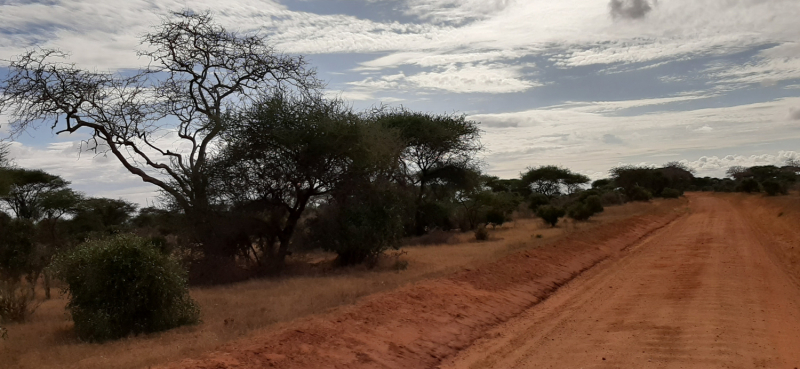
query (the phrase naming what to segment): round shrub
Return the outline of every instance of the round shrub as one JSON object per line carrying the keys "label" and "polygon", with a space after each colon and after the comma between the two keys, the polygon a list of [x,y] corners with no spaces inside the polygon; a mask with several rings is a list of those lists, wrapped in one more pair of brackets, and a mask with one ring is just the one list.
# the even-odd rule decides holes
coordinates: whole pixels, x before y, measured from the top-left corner
{"label": "round shrub", "polygon": [[600,196],[596,195],[591,195],[586,198],[584,202],[588,209],[590,211],[594,214],[600,213],[604,211],[604,208]]}
{"label": "round shrub", "polygon": [[489,236],[489,232],[487,228],[483,226],[479,226],[476,230],[475,232],[475,236],[476,240],[483,241],[488,240]]}
{"label": "round shrub", "polygon": [[130,234],[120,234],[108,238],[89,241],[72,250],[57,255],[53,266],[56,276],[67,284],[63,291],[70,297],[67,308],[70,312],[79,338],[86,341],[102,341],[124,337],[131,334],[158,332],[199,321],[199,308],[189,296],[185,271],[177,261],[164,254],[145,239]]}
{"label": "round shrub", "polygon": [[671,198],[678,198],[682,196],[683,195],[681,191],[676,189],[670,188],[666,188],[662,191],[661,196],[664,198],[670,199]]}
{"label": "round shrub", "polygon": [[562,208],[550,205],[545,205],[539,207],[536,212],[537,216],[543,219],[546,223],[551,225],[553,228],[557,223],[559,218],[564,216],[566,213],[564,209]]}
{"label": "round shrub", "polygon": [[593,214],[593,213],[586,204],[578,202],[569,207],[567,214],[572,219],[581,221],[589,219]]}

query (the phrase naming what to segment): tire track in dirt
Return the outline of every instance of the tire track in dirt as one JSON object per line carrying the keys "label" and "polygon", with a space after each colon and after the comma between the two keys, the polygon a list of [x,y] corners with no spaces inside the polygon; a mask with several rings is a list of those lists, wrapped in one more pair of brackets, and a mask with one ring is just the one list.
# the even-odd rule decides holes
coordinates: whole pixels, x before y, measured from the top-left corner
{"label": "tire track in dirt", "polygon": [[630,246],[638,244],[680,216],[681,212],[667,206],[654,214],[624,219],[582,234],[577,234],[551,245],[511,255],[496,262],[448,278],[421,282],[395,291],[371,296],[353,306],[288,324],[281,329],[268,332],[223,346],[220,350],[204,357],[171,364],[166,368],[261,368],[273,366],[283,368],[411,368],[436,367],[449,357],[470,346],[488,330],[513,318],[543,300],[559,287],[612,255],[619,255]]}
{"label": "tire track in dirt", "polygon": [[800,366],[800,316],[800,291],[784,271],[767,252],[769,234],[751,225],[739,209],[724,199],[707,195],[691,195],[693,213],[678,220],[617,259],[608,261],[572,281],[544,302],[533,307],[517,317],[489,331],[485,337],[447,361],[443,368],[790,368]]}

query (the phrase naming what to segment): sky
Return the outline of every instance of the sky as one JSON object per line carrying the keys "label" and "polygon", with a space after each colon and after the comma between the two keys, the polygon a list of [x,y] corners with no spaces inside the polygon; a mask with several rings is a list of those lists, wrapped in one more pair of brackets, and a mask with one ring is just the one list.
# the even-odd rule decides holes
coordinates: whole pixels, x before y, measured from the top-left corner
{"label": "sky", "polygon": [[[723,176],[728,166],[779,164],[800,154],[800,1],[792,0],[261,0],[192,1],[98,0],[0,0],[0,59],[7,60],[33,47],[58,48],[71,54],[70,61],[88,69],[113,72],[141,67],[146,61],[136,56],[140,38],[171,11],[210,11],[228,30],[263,34],[275,49],[285,53],[304,55],[327,85],[327,93],[347,100],[358,110],[384,104],[435,113],[463,113],[481,125],[485,172],[505,178],[517,177],[527,166],[561,165],[596,179],[607,176],[609,168],[622,164],[659,164],[681,160],[702,176]],[[156,201],[155,187],[129,174],[112,158],[80,151],[81,133],[57,136],[46,129],[17,136],[11,149],[17,165],[50,171],[73,182],[73,187],[94,196],[121,197],[146,206]]]}

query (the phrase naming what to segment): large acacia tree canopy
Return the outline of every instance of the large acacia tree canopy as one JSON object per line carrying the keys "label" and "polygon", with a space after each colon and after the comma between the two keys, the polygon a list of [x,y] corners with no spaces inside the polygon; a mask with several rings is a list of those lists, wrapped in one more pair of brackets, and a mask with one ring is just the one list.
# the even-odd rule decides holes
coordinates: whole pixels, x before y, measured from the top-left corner
{"label": "large acacia tree canopy", "polygon": [[412,111],[405,109],[384,109],[373,111],[373,119],[383,127],[396,131],[402,140],[405,148],[402,154],[402,159],[411,178],[424,183],[431,171],[448,166],[469,167],[475,159],[475,155],[483,148],[479,140],[481,133],[478,123],[467,119],[465,115],[434,114]]}
{"label": "large acacia tree canopy", "polygon": [[[320,95],[306,95],[278,93],[260,100],[248,109],[227,119],[220,153],[214,163],[213,187],[224,202],[236,208],[260,212],[272,230],[271,237],[279,242],[278,257],[284,258],[291,238],[301,216],[311,201],[329,194],[346,182],[363,175],[374,175],[381,169],[389,168],[397,159],[401,146],[390,131],[375,130],[368,120],[354,112],[340,100],[329,100]],[[271,248],[273,241],[267,241],[267,248]]]}

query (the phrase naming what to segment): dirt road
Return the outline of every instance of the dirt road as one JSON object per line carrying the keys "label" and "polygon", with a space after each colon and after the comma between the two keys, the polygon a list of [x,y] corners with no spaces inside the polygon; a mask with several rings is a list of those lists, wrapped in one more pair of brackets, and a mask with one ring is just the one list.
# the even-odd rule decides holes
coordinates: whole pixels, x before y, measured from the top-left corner
{"label": "dirt road", "polygon": [[797,287],[769,253],[769,237],[747,220],[741,209],[718,197],[694,196],[691,200],[692,213],[674,222],[634,247],[618,260],[611,260],[589,271],[561,289],[547,300],[488,333],[488,338],[482,339],[447,362],[443,368],[793,368],[800,366],[800,294]]}
{"label": "dirt road", "polygon": [[[548,246],[515,254],[500,261],[444,279],[423,282],[392,292],[373,296],[352,307],[287,325],[282,329],[232,344],[201,358],[171,364],[170,368],[501,368],[795,368],[800,366],[800,289],[791,276],[794,267],[775,251],[771,210],[747,213],[747,207],[723,196],[691,195],[688,202],[664,202],[655,213],[614,223]],[[800,236],[793,227],[780,227],[780,250],[793,250]]]}

